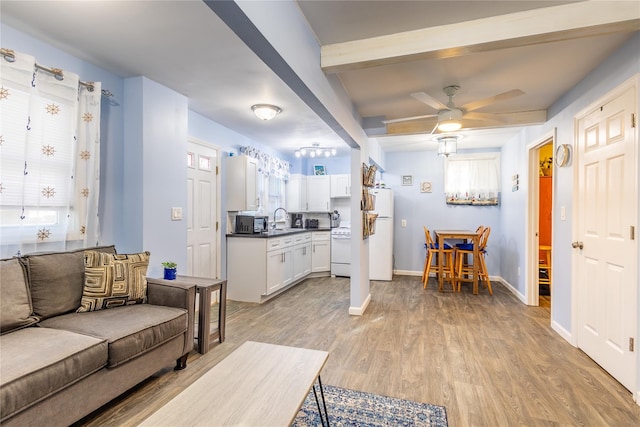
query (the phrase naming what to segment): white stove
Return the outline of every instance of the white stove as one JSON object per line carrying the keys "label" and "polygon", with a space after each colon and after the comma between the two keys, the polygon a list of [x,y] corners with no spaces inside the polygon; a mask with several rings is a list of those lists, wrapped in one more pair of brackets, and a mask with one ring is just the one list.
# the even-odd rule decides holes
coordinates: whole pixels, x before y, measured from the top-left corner
{"label": "white stove", "polygon": [[351,239],[351,231],[350,222],[346,221],[343,221],[340,227],[334,228],[331,231],[332,238],[331,253],[331,274],[334,276],[350,277],[350,257],[351,247],[350,243]]}

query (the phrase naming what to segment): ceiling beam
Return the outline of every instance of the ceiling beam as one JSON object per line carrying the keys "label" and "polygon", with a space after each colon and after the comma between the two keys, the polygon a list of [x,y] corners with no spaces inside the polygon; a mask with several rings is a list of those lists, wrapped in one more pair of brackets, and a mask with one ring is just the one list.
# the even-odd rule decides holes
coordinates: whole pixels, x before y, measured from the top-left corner
{"label": "ceiling beam", "polygon": [[473,53],[608,34],[640,30],[640,8],[636,1],[586,1],[508,14],[453,24],[421,29],[388,35],[322,46],[321,51],[321,66],[324,72],[331,73],[425,59],[454,57]]}
{"label": "ceiling beam", "polygon": [[[546,110],[536,110],[532,111],[511,113],[493,114],[501,123],[491,123],[482,120],[476,121],[468,119],[463,119],[463,130],[484,129],[500,127],[520,126],[542,124],[546,122],[547,116]],[[427,119],[423,120],[417,120],[387,124],[387,135],[429,134],[433,129],[436,123],[435,119]]]}

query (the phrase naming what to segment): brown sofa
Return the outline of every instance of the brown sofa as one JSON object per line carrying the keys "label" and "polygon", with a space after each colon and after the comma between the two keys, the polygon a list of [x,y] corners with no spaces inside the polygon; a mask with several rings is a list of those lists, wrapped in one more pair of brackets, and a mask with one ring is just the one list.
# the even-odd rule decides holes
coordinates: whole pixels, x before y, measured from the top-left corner
{"label": "brown sofa", "polygon": [[[0,423],[4,426],[66,426],[84,417],[161,369],[176,363],[176,369],[184,369],[189,351],[193,349],[195,298],[195,287],[171,281],[147,278],[146,302],[86,312],[75,312],[81,305],[85,277],[84,250],[31,255],[0,260],[0,318],[1,322],[0,349]],[[90,249],[115,254],[113,245]]]}

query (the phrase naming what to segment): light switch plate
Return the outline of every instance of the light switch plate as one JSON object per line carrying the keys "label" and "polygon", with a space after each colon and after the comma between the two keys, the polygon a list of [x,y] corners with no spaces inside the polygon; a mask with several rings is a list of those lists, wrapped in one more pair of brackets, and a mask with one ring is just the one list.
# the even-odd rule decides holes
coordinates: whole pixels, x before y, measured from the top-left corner
{"label": "light switch plate", "polygon": [[182,208],[180,207],[172,207],[171,210],[171,220],[173,221],[177,221],[182,220]]}
{"label": "light switch plate", "polygon": [[407,226],[407,222],[406,219],[402,219],[401,222],[401,227],[403,227],[403,228]]}

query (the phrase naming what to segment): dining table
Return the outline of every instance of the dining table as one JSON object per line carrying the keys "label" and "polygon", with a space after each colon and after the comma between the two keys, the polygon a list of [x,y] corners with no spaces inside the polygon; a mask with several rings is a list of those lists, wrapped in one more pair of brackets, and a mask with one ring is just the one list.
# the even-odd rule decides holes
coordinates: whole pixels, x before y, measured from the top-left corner
{"label": "dining table", "polygon": [[479,258],[479,240],[482,233],[478,231],[466,230],[440,229],[434,230],[438,246],[438,275],[439,291],[443,292],[444,270],[444,256],[443,251],[446,239],[451,239],[462,240],[466,243],[470,242],[473,243],[473,278],[461,277],[456,277],[455,280],[462,281],[469,281],[473,283],[473,294],[478,294],[478,282],[480,261]]}

